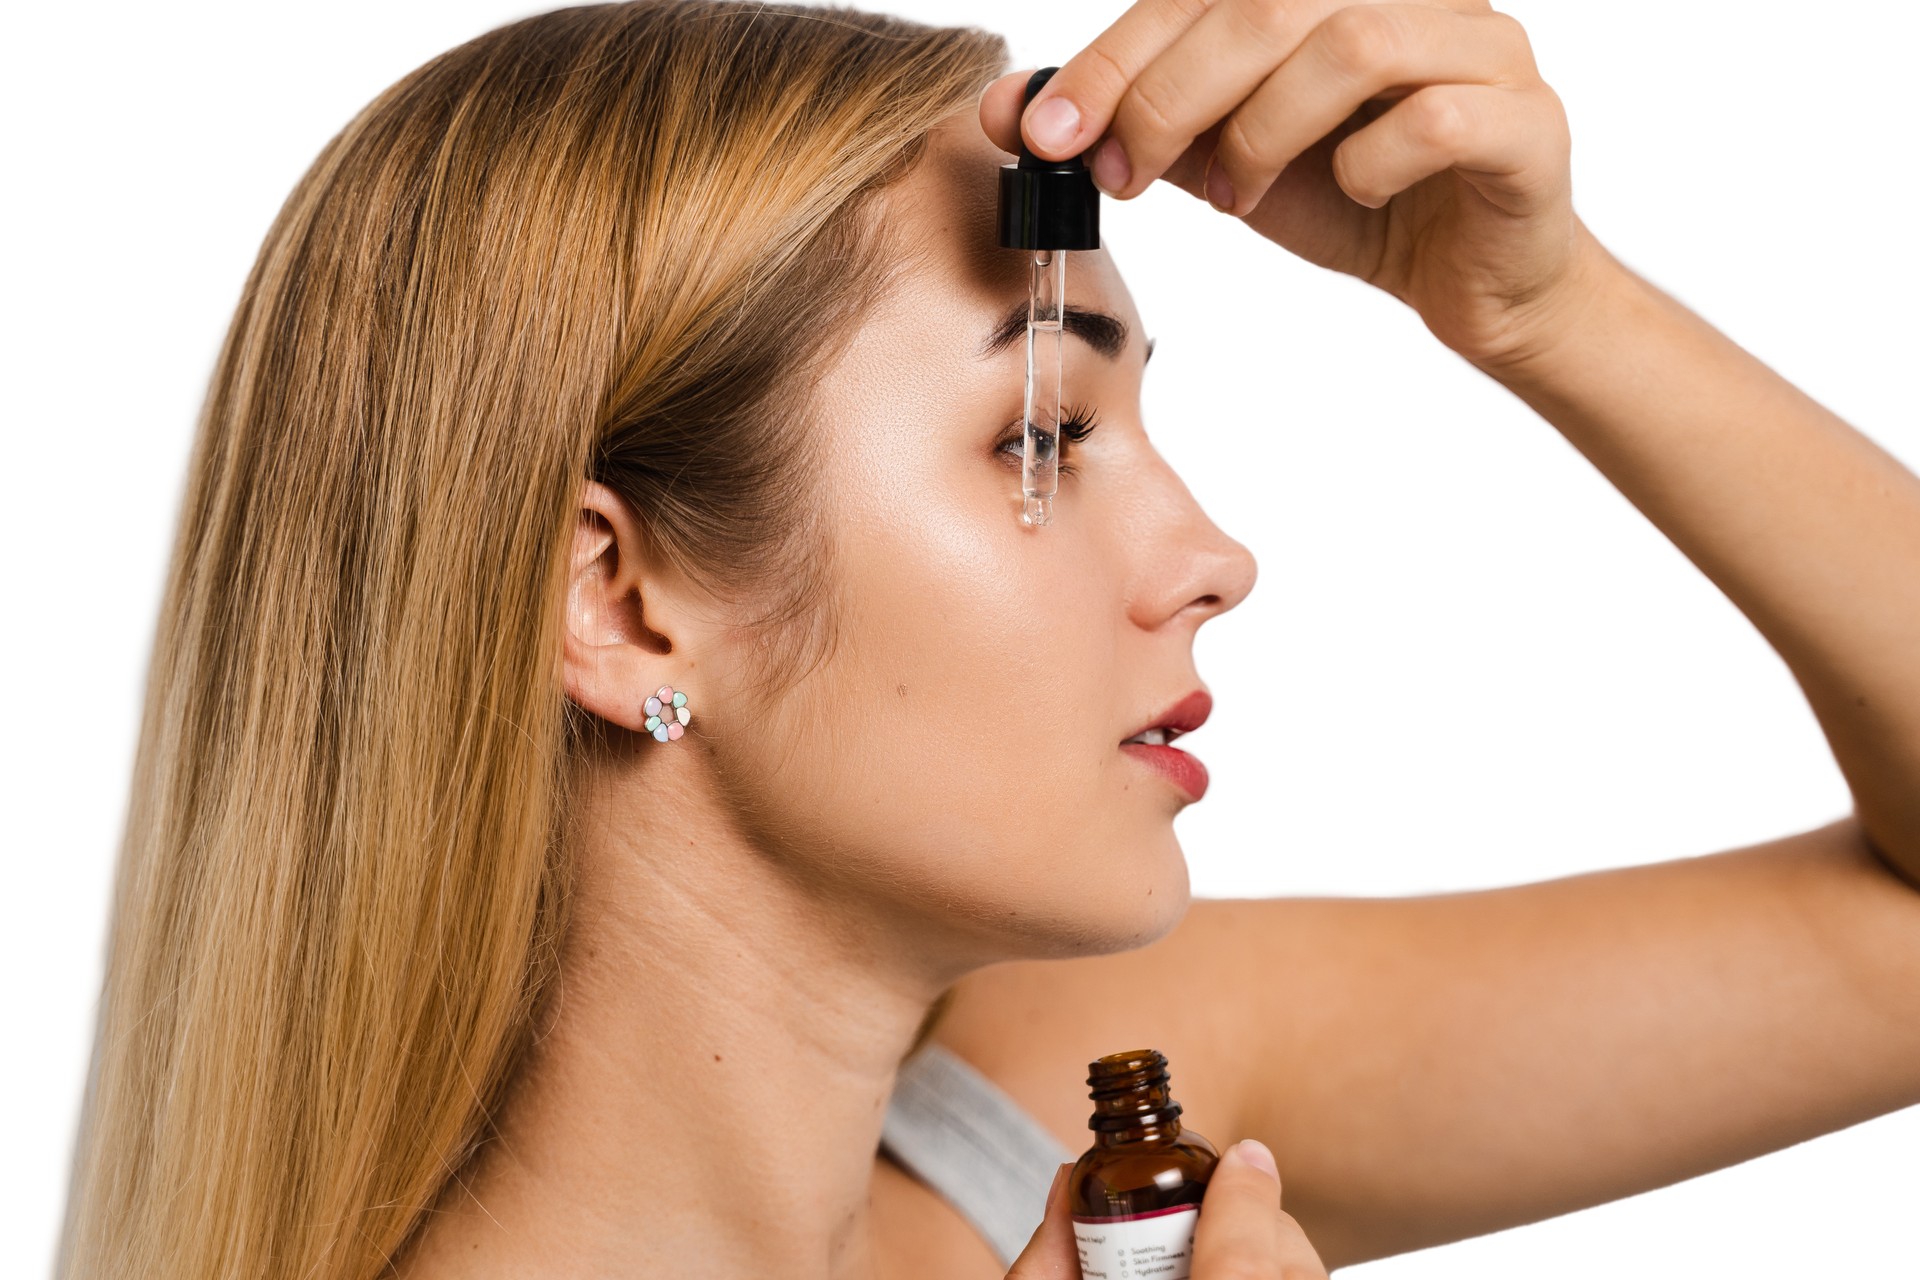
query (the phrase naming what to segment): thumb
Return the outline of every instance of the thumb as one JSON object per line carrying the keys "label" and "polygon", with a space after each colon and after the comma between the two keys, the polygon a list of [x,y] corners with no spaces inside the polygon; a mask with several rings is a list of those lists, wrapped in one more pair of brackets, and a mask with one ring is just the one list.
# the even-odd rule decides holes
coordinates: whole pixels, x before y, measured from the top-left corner
{"label": "thumb", "polygon": [[1048,1194],[1044,1217],[1007,1274],[1007,1280],[1081,1280],[1077,1244],[1072,1228],[1066,1187],[1073,1162],[1059,1165]]}

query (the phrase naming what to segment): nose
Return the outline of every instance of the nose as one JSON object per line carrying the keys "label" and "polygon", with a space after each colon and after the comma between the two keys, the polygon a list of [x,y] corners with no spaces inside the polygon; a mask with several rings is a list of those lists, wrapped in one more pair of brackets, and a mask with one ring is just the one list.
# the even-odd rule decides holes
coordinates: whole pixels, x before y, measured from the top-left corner
{"label": "nose", "polygon": [[1177,476],[1168,469],[1158,505],[1167,518],[1146,530],[1146,545],[1137,548],[1142,576],[1130,608],[1136,625],[1153,630],[1177,619],[1194,626],[1235,607],[1249,595],[1257,576],[1257,563],[1250,549],[1225,533],[1205,512]]}

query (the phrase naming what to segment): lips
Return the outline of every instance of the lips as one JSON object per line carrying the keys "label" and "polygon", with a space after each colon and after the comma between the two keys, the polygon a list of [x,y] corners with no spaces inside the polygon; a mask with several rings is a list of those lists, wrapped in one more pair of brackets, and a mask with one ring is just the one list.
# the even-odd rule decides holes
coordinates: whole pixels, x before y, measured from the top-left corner
{"label": "lips", "polygon": [[1143,743],[1147,745],[1163,745],[1172,741],[1182,734],[1200,727],[1209,716],[1212,708],[1212,697],[1204,690],[1195,690],[1182,698],[1145,726],[1129,736],[1123,743]]}

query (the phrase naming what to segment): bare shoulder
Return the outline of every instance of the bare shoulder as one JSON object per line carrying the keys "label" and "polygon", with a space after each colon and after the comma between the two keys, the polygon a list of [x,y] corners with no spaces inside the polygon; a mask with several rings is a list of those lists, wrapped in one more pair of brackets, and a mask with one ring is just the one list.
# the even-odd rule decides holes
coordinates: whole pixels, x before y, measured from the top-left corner
{"label": "bare shoulder", "polygon": [[1183,1107],[1183,1123],[1222,1146],[1237,1138],[1249,1094],[1272,1077],[1261,1070],[1247,1013],[1256,986],[1268,984],[1273,976],[1246,962],[1253,937],[1278,927],[1287,899],[1193,899],[1179,924],[1152,944],[1124,952],[1068,960],[1007,962],[974,972],[957,984],[952,1004],[931,1038],[965,1059],[1012,1096],[1076,1154],[1089,1144],[1086,1066],[1100,1055],[1133,1048],[1156,1048],[1168,1057],[1173,1094]]}

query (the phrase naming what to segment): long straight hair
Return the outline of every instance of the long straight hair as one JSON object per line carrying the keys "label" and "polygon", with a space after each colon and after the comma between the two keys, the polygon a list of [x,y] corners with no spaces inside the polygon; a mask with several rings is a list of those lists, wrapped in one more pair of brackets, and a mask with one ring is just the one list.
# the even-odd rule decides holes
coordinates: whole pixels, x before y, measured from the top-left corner
{"label": "long straight hair", "polygon": [[[277,216],[251,272],[216,367],[198,431],[154,640],[117,878],[94,1054],[74,1160],[59,1274],[164,1280],[368,1278],[387,1268],[481,1139],[554,974],[569,887],[569,782],[583,746],[582,714],[564,699],[558,654],[568,560],[582,482],[598,478],[634,503],[661,555],[757,611],[768,635],[817,639],[824,550],[804,383],[875,278],[870,195],[912,165],[933,125],[970,105],[1007,59],[999,37],[836,9],[709,0],[643,0],[557,11],[505,26],[434,59],[379,96],[326,147]],[[805,650],[769,645],[771,671]]]}

